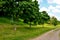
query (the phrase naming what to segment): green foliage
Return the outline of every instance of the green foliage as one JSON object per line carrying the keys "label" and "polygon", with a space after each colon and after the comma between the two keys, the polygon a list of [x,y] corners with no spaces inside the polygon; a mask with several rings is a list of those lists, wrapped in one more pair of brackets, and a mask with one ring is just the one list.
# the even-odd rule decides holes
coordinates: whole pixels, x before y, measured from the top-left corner
{"label": "green foliage", "polygon": [[12,22],[8,19],[3,17],[0,17],[0,23],[8,23],[8,24]]}
{"label": "green foliage", "polygon": [[2,10],[0,12],[2,16],[6,17],[13,18],[13,20],[16,20],[17,19],[18,21],[19,13],[18,14],[19,9],[18,4],[14,1],[6,1],[4,5],[3,3],[1,8]]}
{"label": "green foliage", "polygon": [[20,2],[18,1],[22,2],[23,1],[32,2],[32,0],[16,0],[16,1]]}
{"label": "green foliage", "polygon": [[51,20],[53,25],[56,26],[58,21],[55,17],[54,18],[53,16]]}
{"label": "green foliage", "polygon": [[[39,8],[38,1],[35,0],[33,3],[32,0],[1,0],[5,2],[2,2],[2,4],[0,4],[0,14],[1,12],[0,16],[3,17],[7,17],[13,21],[19,21],[19,19],[21,19],[25,22],[24,23],[30,24],[30,28],[33,21],[34,24],[42,24],[46,23],[49,19],[50,18],[46,11],[40,12],[39,13]],[[2,1],[0,1],[0,2],[1,2]]]}
{"label": "green foliage", "polygon": [[39,17],[40,21],[39,19],[39,24],[43,24],[48,22],[50,19],[50,17],[46,11],[44,11],[40,12],[40,16],[39,14],[40,19]]}

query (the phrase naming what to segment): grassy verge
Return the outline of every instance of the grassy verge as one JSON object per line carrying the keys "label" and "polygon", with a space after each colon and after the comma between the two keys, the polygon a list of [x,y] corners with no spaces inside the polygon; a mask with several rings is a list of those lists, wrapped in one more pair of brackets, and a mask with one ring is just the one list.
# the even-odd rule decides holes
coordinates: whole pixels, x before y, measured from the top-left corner
{"label": "grassy verge", "polygon": [[[19,25],[15,25],[6,24],[1,24],[0,27],[0,40],[29,40],[27,39],[32,38],[40,35],[48,31],[53,29],[54,28],[44,27],[34,27],[30,28]],[[14,27],[15,26],[17,27],[17,30],[15,32]]]}

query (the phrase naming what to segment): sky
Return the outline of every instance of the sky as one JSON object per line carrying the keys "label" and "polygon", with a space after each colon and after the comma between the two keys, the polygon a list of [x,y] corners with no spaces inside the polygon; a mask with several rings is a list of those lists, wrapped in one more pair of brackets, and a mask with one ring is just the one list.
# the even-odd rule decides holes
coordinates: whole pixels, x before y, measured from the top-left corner
{"label": "sky", "polygon": [[48,15],[50,15],[50,17],[55,16],[59,21],[60,19],[60,0],[38,0],[39,7],[40,11],[39,9],[40,13],[42,11],[47,11]]}

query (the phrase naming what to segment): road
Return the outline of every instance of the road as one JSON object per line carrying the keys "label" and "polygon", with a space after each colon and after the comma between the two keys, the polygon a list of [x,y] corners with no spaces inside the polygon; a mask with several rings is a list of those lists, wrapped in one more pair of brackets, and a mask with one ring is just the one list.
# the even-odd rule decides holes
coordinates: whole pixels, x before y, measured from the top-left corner
{"label": "road", "polygon": [[53,30],[51,31],[50,31],[36,38],[30,39],[33,40],[60,40],[60,30]]}

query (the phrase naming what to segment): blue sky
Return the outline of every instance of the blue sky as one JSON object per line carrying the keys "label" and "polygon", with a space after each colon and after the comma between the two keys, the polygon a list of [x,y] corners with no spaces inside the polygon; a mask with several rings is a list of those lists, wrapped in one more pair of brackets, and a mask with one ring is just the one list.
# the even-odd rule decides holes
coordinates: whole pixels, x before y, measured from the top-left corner
{"label": "blue sky", "polygon": [[38,4],[39,4],[40,11],[47,11],[47,12],[51,17],[54,16],[59,20],[60,20],[60,0],[38,0]]}

